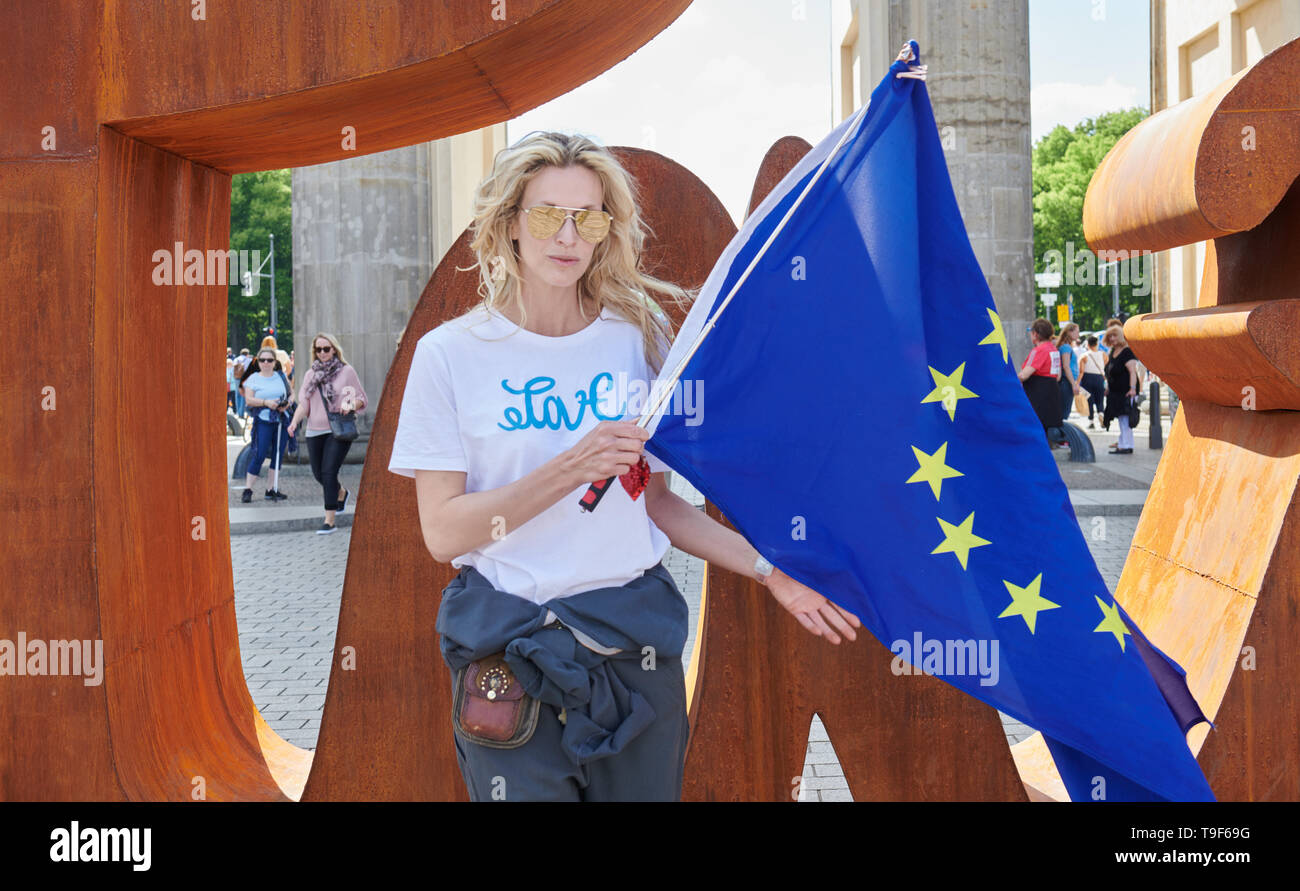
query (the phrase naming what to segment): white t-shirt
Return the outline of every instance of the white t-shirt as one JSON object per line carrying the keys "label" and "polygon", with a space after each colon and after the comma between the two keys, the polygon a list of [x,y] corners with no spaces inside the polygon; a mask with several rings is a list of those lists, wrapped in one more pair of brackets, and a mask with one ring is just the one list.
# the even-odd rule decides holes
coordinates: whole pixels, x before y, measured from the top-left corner
{"label": "white t-shirt", "polygon": [[[638,420],[652,381],[644,354],[640,329],[607,309],[584,330],[556,338],[532,332],[481,306],[424,334],[417,342],[407,380],[388,470],[412,478],[416,469],[466,472],[466,492],[490,490],[516,481],[576,443],[602,420]],[[498,589],[538,603],[602,587],[624,585],[658,563],[670,545],[667,536],[647,517],[644,492],[634,502],[616,478],[592,513],[581,509],[578,502],[590,483],[583,483],[517,529],[505,530],[503,537],[451,560],[454,567],[473,566]],[[645,451],[651,473],[667,470],[665,463]]]}

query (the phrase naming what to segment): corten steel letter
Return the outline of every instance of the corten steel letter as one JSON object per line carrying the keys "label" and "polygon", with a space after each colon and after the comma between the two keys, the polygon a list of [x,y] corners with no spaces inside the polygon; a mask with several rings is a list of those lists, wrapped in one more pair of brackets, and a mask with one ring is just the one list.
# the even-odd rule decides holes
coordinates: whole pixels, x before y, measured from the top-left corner
{"label": "corten steel letter", "polygon": [[[681,14],[690,0],[644,0],[611,10],[604,0],[512,0],[507,4],[454,4],[433,0],[210,0],[202,6],[139,0],[9,0],[1,6],[0,88],[6,103],[0,146],[0,267],[6,285],[0,301],[15,360],[2,380],[0,638],[103,640],[104,683],[87,687],[81,677],[0,677],[0,799],[101,800],[266,799],[298,798],[313,756],[275,736],[255,709],[243,677],[235,623],[223,443],[212,435],[226,334],[225,280],[154,285],[155,251],[229,249],[230,176],[237,172],[306,165],[418,143],[507,120],[585,82],[632,53]],[[350,742],[324,733],[318,781],[336,797],[435,797],[427,769],[377,787],[375,763],[330,752]],[[389,611],[375,636],[357,643],[357,665],[396,659],[411,673],[429,671],[437,654],[430,634],[414,649],[401,616]],[[399,700],[371,732],[418,749],[431,732],[427,701]],[[357,532],[407,541],[417,528],[412,501],[406,513],[378,516],[362,505]],[[388,609],[391,590],[385,575],[363,577],[349,569],[351,602]],[[354,694],[382,696],[386,676],[369,671]],[[347,127],[354,128],[356,151],[344,148]],[[142,372],[161,368],[165,384]]]}
{"label": "corten steel letter", "polygon": [[[1116,594],[1153,642],[1186,668],[1189,686],[1217,730],[1198,724],[1188,739],[1220,800],[1294,800],[1300,797],[1300,620],[1300,335],[1300,40],[1294,40],[1200,98],[1189,99],[1140,123],[1115,146],[1092,179],[1084,207],[1084,232],[1093,250],[1156,251],[1209,239],[1198,308],[1137,316],[1125,324],[1125,334],[1140,359],[1179,395],[1179,411],[1144,508]],[[1037,780],[1051,784],[1039,737],[1017,746],[1034,755]]]}
{"label": "corten steel letter", "polygon": [[[230,175],[236,172],[320,163],[454,134],[512,117],[584,82],[632,52],[680,14],[688,0],[646,0],[611,15],[598,0],[511,0],[506,21],[429,0],[321,0],[308,11],[297,4],[211,0],[197,22],[191,4],[18,0],[0,10],[11,51],[0,56],[0,79],[10,112],[0,133],[1,268],[9,285],[0,301],[26,362],[4,377],[4,549],[0,556],[0,636],[103,640],[107,667],[101,687],[70,677],[0,678],[0,713],[9,719],[0,747],[0,799],[30,799],[224,799],[463,798],[448,731],[446,678],[432,631],[438,594],[451,574],[423,558],[413,491],[385,471],[400,390],[391,384],[377,412],[363,486],[378,496],[359,503],[336,647],[352,647],[355,671],[334,664],[317,756],[282,741],[261,719],[245,687],[236,633],[221,441],[207,438],[222,372],[226,309],[224,281],[154,286],[155,251],[228,248]],[[731,573],[710,569],[707,627],[697,650],[685,798],[790,798],[812,711],[823,714],[857,798],[1017,798],[994,714],[932,678],[892,679],[874,642],[833,650],[798,627],[763,592]],[[699,283],[735,230],[716,200],[689,173],[650,153],[618,150],[646,188],[648,218],[661,221],[649,261],[666,278]],[[407,328],[419,334],[472,300],[444,261]],[[783,141],[761,171],[753,206],[808,147]],[[146,352],[176,387],[148,390],[128,359]],[[405,339],[388,380],[404,381],[415,339]],[[466,267],[471,260],[463,237],[447,258]],[[930,716],[946,734],[899,719]],[[344,127],[355,128],[356,152],[343,149]],[[741,629],[769,655],[757,660]],[[670,222],[694,218],[690,231]]]}

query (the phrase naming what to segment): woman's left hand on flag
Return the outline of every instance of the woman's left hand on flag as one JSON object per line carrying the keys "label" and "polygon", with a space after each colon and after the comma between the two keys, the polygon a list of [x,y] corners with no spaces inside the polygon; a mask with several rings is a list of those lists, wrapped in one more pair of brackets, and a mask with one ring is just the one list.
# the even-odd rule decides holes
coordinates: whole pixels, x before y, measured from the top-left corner
{"label": "woman's left hand on flag", "polygon": [[861,627],[861,622],[857,616],[841,608],[812,589],[788,576],[778,568],[774,568],[767,581],[767,586],[777,601],[788,611],[812,634],[827,638],[832,644],[840,644],[842,635],[852,641],[858,637],[853,629]]}

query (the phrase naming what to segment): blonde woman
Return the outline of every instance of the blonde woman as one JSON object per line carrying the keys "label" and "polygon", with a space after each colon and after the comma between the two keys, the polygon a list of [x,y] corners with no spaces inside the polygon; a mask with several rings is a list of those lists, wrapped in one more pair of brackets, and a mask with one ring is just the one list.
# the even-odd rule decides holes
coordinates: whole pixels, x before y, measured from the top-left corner
{"label": "blonde woman", "polygon": [[[646,234],[632,178],[608,150],[583,137],[543,131],[497,154],[492,172],[477,190],[473,229],[482,304],[420,337],[410,366],[388,469],[414,479],[423,540],[433,558],[461,569],[443,594],[437,622],[444,659],[453,673],[453,734],[462,775],[473,800],[679,800],[687,730],[681,652],[687,635],[685,602],[661,561],[669,545],[765,583],[774,597],[809,631],[834,643],[855,638],[859,620],[764,562],[750,544],[668,490],[659,460],[642,452],[647,433],[634,423],[641,409],[619,394],[619,379],[651,381],[666,355],[673,331],[656,300],[688,301],[690,294],[639,269]],[[638,468],[645,457],[651,475],[639,498],[614,483],[593,514],[576,505],[590,483]]]}
{"label": "blonde woman", "polygon": [[1108,393],[1104,418],[1107,423],[1115,417],[1119,422],[1119,435],[1117,444],[1109,450],[1111,454],[1133,454],[1134,443],[1130,420],[1130,411],[1137,394],[1138,378],[1138,363],[1135,355],[1127,343],[1121,326],[1115,325],[1107,329],[1106,340],[1111,349],[1110,360],[1107,364]]}
{"label": "blonde woman", "polygon": [[1082,392],[1079,380],[1079,371],[1078,360],[1075,349],[1079,341],[1079,326],[1073,322],[1068,322],[1061,330],[1055,342],[1056,348],[1061,357],[1061,377],[1059,383],[1061,407],[1061,423],[1064,424],[1068,419],[1071,412],[1075,396]]}
{"label": "blonde woman", "polygon": [[368,398],[353,366],[346,361],[337,338],[330,334],[319,333],[313,338],[312,365],[304,376],[297,409],[287,429],[289,435],[293,435],[299,424],[305,420],[305,437],[313,475],[323,490],[325,520],[316,534],[329,534],[336,531],[335,512],[344,510],[350,492],[340,483],[338,474],[353,442],[341,440],[332,434],[329,413],[333,412],[348,416],[365,409]]}

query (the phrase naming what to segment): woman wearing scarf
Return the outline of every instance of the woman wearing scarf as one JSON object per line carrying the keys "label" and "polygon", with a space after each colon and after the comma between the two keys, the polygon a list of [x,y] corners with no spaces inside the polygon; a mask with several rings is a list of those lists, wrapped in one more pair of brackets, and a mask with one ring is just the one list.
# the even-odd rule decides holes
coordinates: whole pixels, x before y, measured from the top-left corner
{"label": "woman wearing scarf", "polygon": [[337,340],[332,334],[318,333],[313,340],[312,365],[304,378],[297,411],[287,429],[291,436],[300,422],[306,419],[305,434],[313,475],[323,488],[325,519],[317,534],[329,534],[335,531],[335,513],[344,509],[350,493],[339,483],[338,474],[351,446],[351,441],[340,441],[332,435],[327,412],[351,413],[362,411],[369,400],[354,369],[344,358]]}

